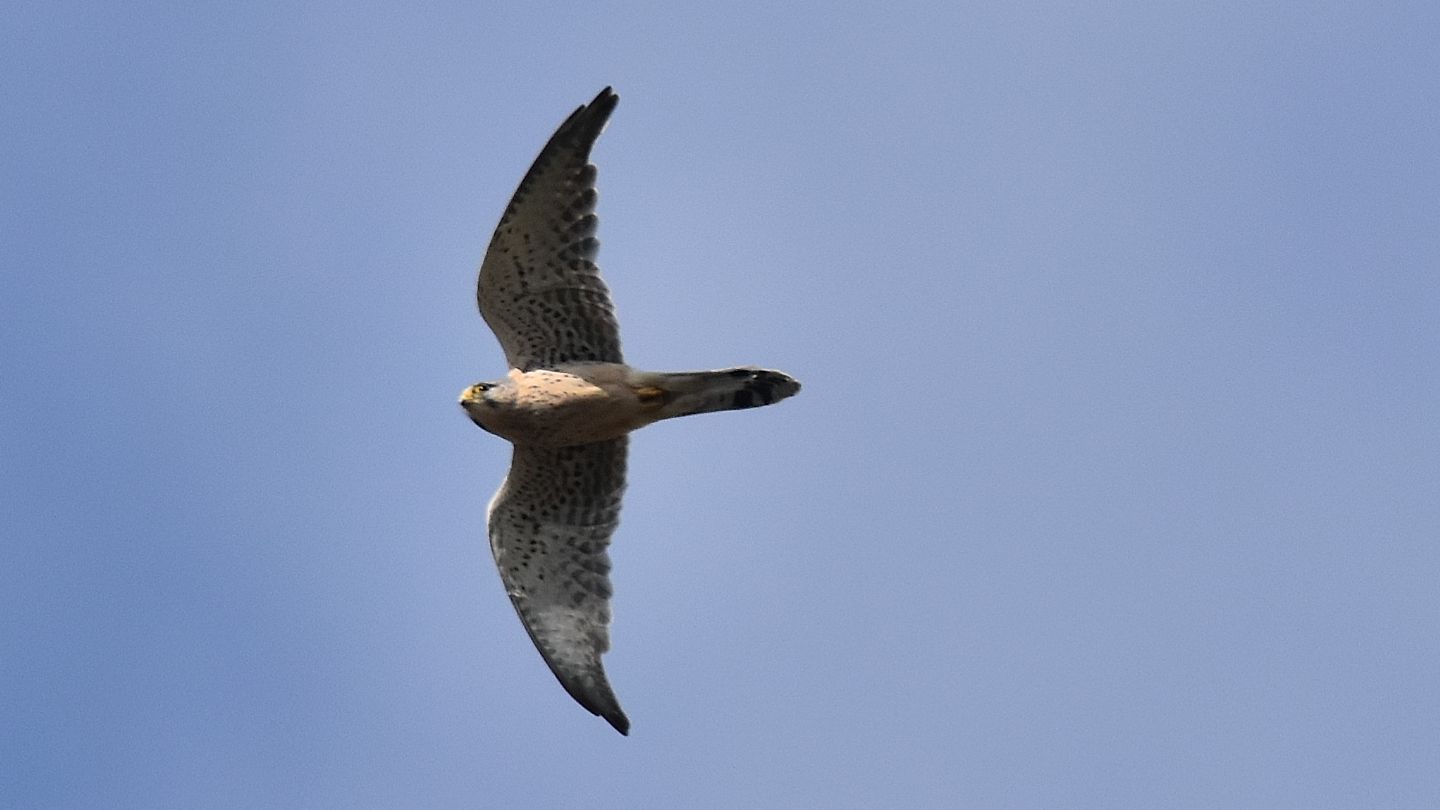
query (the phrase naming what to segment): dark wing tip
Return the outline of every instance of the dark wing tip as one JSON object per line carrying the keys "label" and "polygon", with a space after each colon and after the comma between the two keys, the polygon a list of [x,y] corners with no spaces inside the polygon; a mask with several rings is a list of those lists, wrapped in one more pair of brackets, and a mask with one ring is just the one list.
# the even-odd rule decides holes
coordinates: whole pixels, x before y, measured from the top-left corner
{"label": "dark wing tip", "polygon": [[612,87],[607,85],[596,95],[594,99],[582,109],[592,110],[603,119],[607,119],[618,104],[618,95],[614,91]]}
{"label": "dark wing tip", "polygon": [[552,143],[571,141],[580,146],[582,155],[588,160],[589,150],[603,129],[618,103],[618,95],[608,85],[589,103],[578,108],[563,122],[551,139]]}
{"label": "dark wing tip", "polygon": [[[602,670],[597,670],[598,677],[576,678],[564,676],[552,663],[551,668],[561,684],[574,700],[591,713],[604,719],[621,734],[627,736],[631,724],[619,703]],[[550,663],[548,655],[545,660]]]}
{"label": "dark wing tip", "polygon": [[576,668],[564,665],[537,636],[527,617],[517,604],[522,623],[545,662],[562,687],[576,703],[592,714],[603,718],[622,735],[628,736],[630,724],[607,678],[602,665],[597,660],[593,665]]}
{"label": "dark wing tip", "polygon": [[630,722],[623,712],[618,710],[602,715],[607,722],[617,731],[624,736],[628,736],[630,726]]}

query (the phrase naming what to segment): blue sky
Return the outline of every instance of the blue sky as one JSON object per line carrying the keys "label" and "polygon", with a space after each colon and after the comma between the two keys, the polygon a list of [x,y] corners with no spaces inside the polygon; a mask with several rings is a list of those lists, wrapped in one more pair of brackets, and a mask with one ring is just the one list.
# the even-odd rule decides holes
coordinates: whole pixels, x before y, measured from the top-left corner
{"label": "blue sky", "polygon": [[[1429,3],[1217,4],[475,4],[24,4],[8,12],[0,55],[0,756],[0,805],[11,807],[1416,807],[1440,804],[1440,135],[1440,13]],[[622,100],[598,146],[602,255],[632,363],[662,370],[764,364],[799,376],[803,394],[774,408],[673,421],[636,434],[616,564],[611,679],[635,727],[624,739],[571,702],[532,649],[498,583],[483,536],[483,509],[508,465],[508,447],[472,426],[454,403],[462,386],[504,373],[501,352],[473,309],[474,271],[508,195],[554,126],[608,83]]]}

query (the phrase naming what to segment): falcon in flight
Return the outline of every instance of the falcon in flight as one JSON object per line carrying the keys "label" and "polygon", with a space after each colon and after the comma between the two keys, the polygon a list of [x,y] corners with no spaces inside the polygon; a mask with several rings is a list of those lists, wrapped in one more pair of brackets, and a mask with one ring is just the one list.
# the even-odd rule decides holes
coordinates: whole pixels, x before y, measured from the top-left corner
{"label": "falcon in flight", "polygon": [[588,711],[604,718],[623,735],[630,725],[606,677],[600,658],[609,648],[611,582],[607,547],[617,526],[625,481],[627,433],[662,419],[773,404],[798,392],[801,384],[782,372],[749,367],[697,372],[646,372],[624,364],[613,304],[597,267],[596,168],[588,162],[592,146],[615,108],[619,97],[608,87],[564,120],[523,178],[499,222],[480,268],[477,294],[480,313],[501,344],[510,370],[502,380],[474,384],[461,393],[460,406],[479,427],[514,444],[510,470],[488,507],[488,539],[505,588],[530,637],[565,690]]}

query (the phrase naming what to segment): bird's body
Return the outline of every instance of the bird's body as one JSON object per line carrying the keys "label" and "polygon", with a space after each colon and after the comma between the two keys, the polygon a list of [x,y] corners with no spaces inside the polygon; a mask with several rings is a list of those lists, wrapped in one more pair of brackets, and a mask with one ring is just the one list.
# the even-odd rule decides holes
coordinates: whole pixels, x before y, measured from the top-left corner
{"label": "bird's body", "polygon": [[504,381],[472,385],[461,396],[462,405],[475,424],[514,443],[547,447],[573,446],[617,438],[656,421],[692,414],[762,406],[798,392],[799,384],[779,371],[745,368],[695,372],[643,372],[621,363],[575,363],[525,372],[512,369]]}
{"label": "bird's body", "polygon": [[506,589],[528,633],[565,689],[583,706],[626,734],[630,725],[610,686],[599,658],[609,649],[610,595],[608,544],[617,525],[624,487],[628,433],[659,420],[700,413],[765,406],[797,393],[801,385],[783,372],[748,367],[696,372],[645,372],[624,364],[613,305],[596,266],[595,168],[587,162],[591,148],[619,98],[608,88],[571,115],[550,139],[517,189],[499,224],[481,266],[477,294],[480,311],[501,344],[511,369],[503,380],[469,386],[459,398],[463,409],[478,426],[513,443],[510,472],[490,503],[487,517],[491,549]]}

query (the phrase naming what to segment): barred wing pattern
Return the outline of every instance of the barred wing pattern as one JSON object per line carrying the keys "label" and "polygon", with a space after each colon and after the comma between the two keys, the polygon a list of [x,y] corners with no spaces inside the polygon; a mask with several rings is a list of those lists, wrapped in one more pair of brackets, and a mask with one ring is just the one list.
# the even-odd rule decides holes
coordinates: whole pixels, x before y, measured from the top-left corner
{"label": "barred wing pattern", "polygon": [[627,438],[557,449],[515,445],[509,474],[489,506],[488,526],[491,549],[507,591],[533,642],[566,691],[589,711],[604,718],[619,732],[628,735],[629,723],[608,682],[600,658],[609,649],[610,595],[608,543],[618,524],[625,479]]}
{"label": "barred wing pattern", "polygon": [[579,361],[622,362],[619,334],[612,301],[595,263],[598,250],[596,205],[596,168],[587,162],[593,145],[619,100],[608,86],[586,105],[576,110],[555,132],[520,183],[495,232],[480,269],[477,297],[481,314],[499,340],[510,366],[525,371]]}

